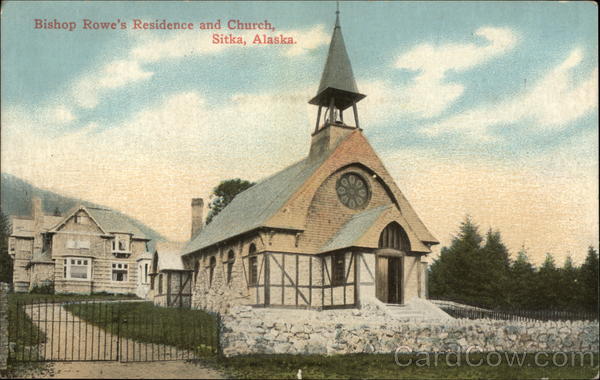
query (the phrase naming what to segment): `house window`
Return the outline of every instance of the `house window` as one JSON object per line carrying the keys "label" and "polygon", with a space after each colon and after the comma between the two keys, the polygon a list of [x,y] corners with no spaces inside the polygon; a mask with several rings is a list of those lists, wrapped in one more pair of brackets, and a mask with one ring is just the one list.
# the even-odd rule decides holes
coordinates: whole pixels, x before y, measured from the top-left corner
{"label": "house window", "polygon": [[76,215],[75,218],[75,223],[78,224],[89,224],[89,221],[87,216],[83,215]]}
{"label": "house window", "polygon": [[127,281],[128,269],[128,264],[124,263],[112,263],[112,281],[116,281],[121,282]]}
{"label": "house window", "polygon": [[150,264],[146,263],[144,265],[144,284],[147,284],[148,282],[148,271],[149,265]]}
{"label": "house window", "polygon": [[91,275],[91,259],[78,257],[64,258],[63,276],[65,279],[78,280],[86,280],[90,279]]}
{"label": "house window", "polygon": [[163,293],[163,281],[162,283],[163,275],[161,274],[159,274],[158,279],[158,289],[159,295]]}
{"label": "house window", "polygon": [[230,283],[232,278],[233,264],[234,266],[235,259],[235,255],[233,251],[231,249],[228,253],[227,260],[227,283]]}
{"label": "house window", "polygon": [[115,235],[115,237],[112,243],[112,245],[113,251],[118,252],[125,252],[129,253],[130,251],[130,239],[128,235],[121,234],[123,235]]}
{"label": "house window", "polygon": [[47,251],[51,249],[52,243],[52,235],[50,234],[43,234],[43,244],[42,251]]}
{"label": "house window", "polygon": [[345,254],[341,253],[332,256],[332,282],[334,286],[343,285],[345,281]]}
{"label": "house window", "polygon": [[258,284],[258,258],[256,255],[256,248],[254,244],[251,244],[249,250],[249,285],[253,286]]}
{"label": "house window", "polygon": [[214,277],[214,273],[216,266],[216,259],[213,255],[210,259],[209,270],[209,286],[212,286],[213,279]]}

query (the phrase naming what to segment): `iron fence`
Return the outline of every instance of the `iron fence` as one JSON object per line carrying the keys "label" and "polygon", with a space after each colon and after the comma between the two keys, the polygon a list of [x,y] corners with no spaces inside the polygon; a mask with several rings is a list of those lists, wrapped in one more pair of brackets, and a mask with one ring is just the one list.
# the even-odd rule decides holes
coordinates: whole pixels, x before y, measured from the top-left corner
{"label": "iron fence", "polygon": [[523,321],[564,321],[568,320],[573,321],[597,321],[599,317],[597,312],[557,310],[551,309],[540,310],[506,309],[494,310],[472,305],[461,304],[454,302],[438,303],[439,307],[454,318],[477,319],[489,319],[500,320]]}
{"label": "iron fence", "polygon": [[16,361],[155,361],[192,359],[207,355],[219,353],[219,316],[198,310],[162,308],[154,306],[149,302],[111,301],[76,301],[66,302],[62,300],[43,299],[39,300],[16,301],[9,308],[9,359]]}

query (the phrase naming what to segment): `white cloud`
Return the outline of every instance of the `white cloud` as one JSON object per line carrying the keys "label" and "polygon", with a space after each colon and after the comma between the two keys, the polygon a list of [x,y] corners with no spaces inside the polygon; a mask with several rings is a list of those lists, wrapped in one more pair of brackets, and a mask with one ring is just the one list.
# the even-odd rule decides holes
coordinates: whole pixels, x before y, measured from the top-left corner
{"label": "white cloud", "polygon": [[461,83],[447,82],[446,75],[450,72],[461,72],[471,69],[505,53],[513,48],[517,42],[517,35],[508,28],[483,27],[476,30],[474,34],[484,39],[487,44],[463,43],[451,43],[436,45],[425,43],[416,46],[396,58],[394,67],[401,69],[417,72],[411,84],[401,88],[392,89],[399,95],[398,103],[402,105],[405,113],[424,118],[429,118],[437,116],[458,99],[464,93],[464,87]]}
{"label": "white cloud", "polygon": [[186,57],[216,54],[228,49],[261,47],[279,50],[282,55],[289,57],[295,57],[303,55],[328,43],[329,37],[325,30],[323,25],[316,25],[309,28],[281,31],[277,33],[293,37],[298,43],[291,45],[253,45],[252,40],[257,31],[247,31],[236,34],[245,38],[248,45],[244,46],[225,44],[213,44],[212,39],[212,33],[197,31],[183,31],[171,33],[167,37],[154,34],[140,34],[126,57],[113,60],[97,68],[93,69],[74,82],[71,92],[76,105],[85,108],[95,108],[106,91],[117,89],[141,81],[150,79],[155,73],[143,68],[145,64]]}
{"label": "white cloud", "polygon": [[488,128],[498,126],[509,126],[522,122],[528,122],[528,129],[534,127],[539,131],[555,130],[563,128],[573,121],[578,119],[597,107],[598,84],[598,72],[597,68],[588,73],[581,80],[576,81],[578,68],[583,58],[582,50],[574,49],[565,60],[551,70],[528,90],[494,104],[486,104],[455,115],[441,121],[423,127],[423,132],[428,135],[433,136],[451,132],[460,133],[466,137],[480,141],[496,141],[495,137],[490,132]]}
{"label": "white cloud", "polygon": [[255,180],[268,175],[306,154],[308,150],[314,108],[306,104],[311,89],[304,88],[288,93],[237,94],[222,105],[211,105],[199,92],[187,92],[175,94],[132,115],[127,121],[109,125],[91,123],[69,134],[51,135],[45,132],[55,126],[31,118],[30,114],[17,109],[4,109],[2,123],[2,171],[16,175],[37,185],[70,195],[114,207],[142,220],[173,239],[187,239],[189,232],[189,202],[192,197],[202,196],[207,197],[214,186],[224,178],[237,177]]}
{"label": "white cloud", "polygon": [[118,59],[109,62],[103,65],[98,69],[93,70],[76,81],[72,88],[72,96],[78,106],[85,108],[93,108],[97,106],[99,99],[106,91],[122,87],[129,84],[148,79],[154,74],[143,69],[138,61],[129,59]]}

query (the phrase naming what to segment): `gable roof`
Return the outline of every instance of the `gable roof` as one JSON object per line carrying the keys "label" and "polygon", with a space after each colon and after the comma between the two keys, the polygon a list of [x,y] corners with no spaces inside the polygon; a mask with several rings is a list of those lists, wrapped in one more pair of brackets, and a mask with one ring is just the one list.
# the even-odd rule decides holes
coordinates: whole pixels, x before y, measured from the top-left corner
{"label": "gable roof", "polygon": [[185,255],[207,247],[221,241],[244,233],[265,225],[268,220],[274,215],[297,190],[318,168],[322,163],[323,159],[315,160],[304,159],[263,180],[239,194],[207,225],[189,242],[183,250]]}
{"label": "gable roof", "polygon": [[165,242],[157,242],[156,247],[156,253],[158,258],[157,269],[158,271],[165,270],[185,270],[183,263],[182,258],[182,249],[186,243],[174,242]]}
{"label": "gable roof", "polygon": [[[29,217],[14,217],[14,215],[11,219],[12,231],[11,236],[20,237],[33,238],[36,232],[35,229],[35,220]],[[59,216],[43,215],[42,226],[43,231],[37,231],[40,232],[45,232],[49,230],[64,218]]]}
{"label": "gable roof", "polygon": [[327,252],[349,247],[355,245],[359,238],[364,235],[377,219],[387,210],[393,207],[391,204],[381,206],[356,214],[333,236],[331,240],[320,249],[320,252]]}
{"label": "gable roof", "polygon": [[84,207],[84,208],[103,230],[110,233],[125,233],[132,234],[134,238],[145,239],[149,239],[139,228],[134,225],[123,215],[115,211],[106,208]]}
{"label": "gable roof", "polygon": [[133,238],[149,240],[140,229],[130,222],[128,218],[121,214],[113,210],[99,207],[93,207],[80,205],[73,208],[68,212],[66,217],[61,217],[59,222],[49,231],[53,232],[57,232],[59,228],[63,225],[77,212],[81,210],[85,211],[93,220],[103,233],[124,233],[133,235]]}

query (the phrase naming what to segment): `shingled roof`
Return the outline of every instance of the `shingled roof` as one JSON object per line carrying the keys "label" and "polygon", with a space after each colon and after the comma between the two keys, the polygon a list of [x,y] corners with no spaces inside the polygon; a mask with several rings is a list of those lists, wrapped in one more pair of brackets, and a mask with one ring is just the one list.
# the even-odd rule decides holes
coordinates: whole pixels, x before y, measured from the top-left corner
{"label": "shingled roof", "polygon": [[74,207],[67,213],[67,217],[61,217],[58,223],[49,232],[55,232],[79,210],[85,210],[98,225],[103,232],[108,233],[123,233],[132,234],[133,238],[149,240],[151,239],[147,236],[124,215],[113,210],[105,208],[79,205]]}
{"label": "shingled roof", "polygon": [[353,246],[358,239],[362,236],[385,211],[393,206],[389,204],[370,209],[355,215],[335,234],[331,240],[320,249],[320,252],[327,252],[349,247]]}
{"label": "shingled roof", "polygon": [[226,207],[213,219],[211,223],[205,226],[196,237],[189,242],[183,250],[184,254],[192,253],[224,240],[261,227],[272,217],[308,178],[319,168],[326,156],[316,160],[304,159],[263,180],[236,196],[230,204]]}

